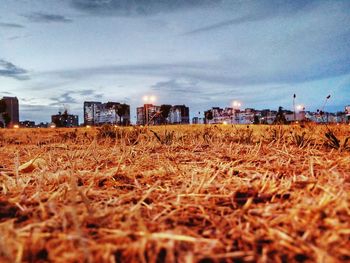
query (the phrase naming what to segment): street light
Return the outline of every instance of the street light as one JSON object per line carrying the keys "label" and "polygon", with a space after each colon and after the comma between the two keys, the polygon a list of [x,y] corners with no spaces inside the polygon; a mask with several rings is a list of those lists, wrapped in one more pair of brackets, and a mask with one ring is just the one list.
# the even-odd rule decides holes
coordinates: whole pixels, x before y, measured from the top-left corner
{"label": "street light", "polygon": [[150,102],[155,102],[156,101],[156,97],[153,95],[149,97]]}
{"label": "street light", "polygon": [[232,107],[239,108],[240,108],[242,104],[241,103],[241,102],[234,100],[236,101],[233,101],[232,105],[234,106]]}
{"label": "street light", "polygon": [[152,95],[148,96],[149,95],[145,95],[144,97],[143,95],[143,101],[146,103],[150,103],[148,102],[153,103],[156,101],[156,96]]}
{"label": "street light", "polygon": [[300,104],[296,106],[297,111],[303,111],[305,109],[304,105]]}

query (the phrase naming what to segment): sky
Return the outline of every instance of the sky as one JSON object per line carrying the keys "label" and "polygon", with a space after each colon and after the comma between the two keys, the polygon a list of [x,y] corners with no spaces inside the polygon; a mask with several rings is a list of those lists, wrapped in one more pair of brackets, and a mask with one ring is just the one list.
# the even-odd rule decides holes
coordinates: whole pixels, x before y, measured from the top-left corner
{"label": "sky", "polygon": [[131,120],[135,120],[137,106],[143,105],[143,95],[156,95],[156,104],[184,104],[190,107],[191,116],[197,116],[213,106],[230,107],[233,100],[240,100],[243,108],[276,109],[280,106],[291,110],[293,106],[293,94],[296,94],[296,103],[305,105],[306,110],[314,111],[321,108],[327,96],[331,95],[325,110],[340,111],[350,104],[350,0],[321,1],[275,0],[84,0],[0,0],[0,96],[16,96],[20,99],[20,120],[50,121],[50,116],[66,108],[73,114],[78,114],[83,122],[83,101],[115,101],[131,104]]}

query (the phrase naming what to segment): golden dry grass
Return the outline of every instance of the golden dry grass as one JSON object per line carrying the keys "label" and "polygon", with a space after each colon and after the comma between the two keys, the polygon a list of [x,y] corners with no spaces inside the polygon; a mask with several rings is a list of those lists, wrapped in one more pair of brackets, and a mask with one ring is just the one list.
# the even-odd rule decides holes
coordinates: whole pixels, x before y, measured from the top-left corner
{"label": "golden dry grass", "polygon": [[[344,143],[346,137],[350,136],[350,126],[334,126],[330,128],[341,141],[341,147],[334,149],[326,136],[327,128],[323,126],[221,126],[170,126],[143,128],[63,129],[25,129],[0,131],[0,262],[226,262],[333,262],[350,261],[350,152]],[[21,164],[38,159],[40,164],[31,169],[22,169]]]}

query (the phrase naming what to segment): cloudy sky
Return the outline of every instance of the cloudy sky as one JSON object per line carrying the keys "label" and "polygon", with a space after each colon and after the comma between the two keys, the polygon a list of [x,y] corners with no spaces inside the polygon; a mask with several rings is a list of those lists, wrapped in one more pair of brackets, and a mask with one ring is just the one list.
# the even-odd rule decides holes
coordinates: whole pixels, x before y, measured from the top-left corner
{"label": "cloudy sky", "polygon": [[130,104],[133,118],[136,114],[136,107],[142,104],[142,97],[146,94],[156,94],[158,104],[188,104],[192,117],[213,106],[227,107],[231,105],[233,100],[241,100],[244,107],[277,109],[280,105],[286,108],[292,108],[292,95],[297,94],[297,103],[304,104],[307,110],[315,110],[321,107],[327,94],[332,95],[326,110],[332,111],[343,110],[344,106],[350,104],[350,0],[338,1],[261,0],[257,1],[242,0],[36,0],[1,0],[0,15],[0,96],[17,96],[20,101],[20,118],[38,121],[49,121],[50,115],[57,112],[65,107],[82,118],[84,100],[107,101],[118,101]]}

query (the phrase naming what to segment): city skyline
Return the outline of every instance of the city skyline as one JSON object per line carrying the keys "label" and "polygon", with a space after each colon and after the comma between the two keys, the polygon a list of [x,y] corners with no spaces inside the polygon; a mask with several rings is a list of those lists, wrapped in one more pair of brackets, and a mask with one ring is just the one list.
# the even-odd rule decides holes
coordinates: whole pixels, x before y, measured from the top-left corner
{"label": "city skyline", "polygon": [[[130,105],[123,103],[110,101],[106,102],[94,101],[84,101],[83,108],[83,121],[79,123],[79,116],[65,108],[52,115],[51,116],[51,123],[58,127],[93,126],[99,126],[105,124],[111,124],[124,126],[133,125],[144,125],[181,124],[198,124],[207,119],[208,123],[241,124],[273,124],[277,113],[281,112],[285,115],[286,121],[290,123],[294,121],[309,121],[318,123],[322,122],[339,123],[348,123],[350,115],[350,105],[345,105],[343,110],[335,112],[327,111],[327,103],[331,97],[330,94],[326,97],[322,106],[315,111],[306,110],[305,105],[301,104],[295,104],[296,93],[293,96],[293,108],[284,108],[280,106],[277,110],[266,107],[259,109],[248,107],[242,107],[242,102],[235,100],[229,105],[223,107],[213,106],[198,113],[190,114],[190,108],[184,104],[180,105],[158,104],[156,102],[157,98],[153,95],[143,97],[144,104],[136,109],[136,115],[133,121],[131,117]],[[3,97],[0,102],[5,103],[5,112],[1,112],[9,115],[10,119],[9,128],[17,124],[28,127],[35,127],[35,120],[23,119],[19,119],[19,106],[17,97]],[[49,125],[48,121],[37,122],[37,126],[43,127]],[[0,128],[6,121],[0,113]],[[207,117],[208,112],[212,112],[213,120]]]}
{"label": "city skyline", "polygon": [[17,1],[3,0],[0,14],[0,96],[18,96],[21,120],[47,121],[50,115],[55,114],[66,105],[69,110],[83,119],[83,101],[116,101],[129,104],[132,109],[131,118],[134,123],[136,113],[134,109],[143,104],[142,96],[151,94],[157,97],[157,104],[184,104],[190,107],[191,116],[214,106],[229,107],[234,99],[242,102],[242,108],[248,107],[261,109],[266,108],[277,110],[278,105],[291,110],[293,94],[297,94],[297,102],[306,106],[306,110],[315,111],[322,106],[325,96],[332,94],[325,110],[334,112],[343,110],[349,104],[350,90],[350,32],[345,25],[350,23],[350,1],[205,1],[188,0],[162,1],[158,0],[140,1],[65,0],[60,2],[46,0],[32,1],[23,0]]}

